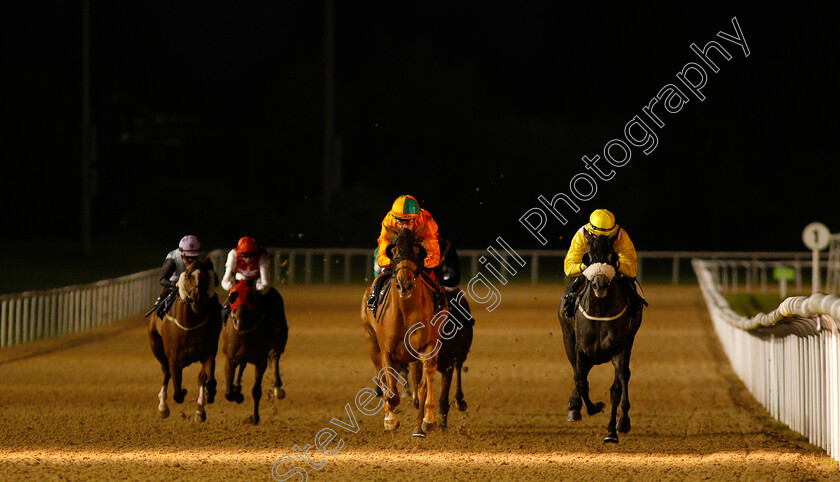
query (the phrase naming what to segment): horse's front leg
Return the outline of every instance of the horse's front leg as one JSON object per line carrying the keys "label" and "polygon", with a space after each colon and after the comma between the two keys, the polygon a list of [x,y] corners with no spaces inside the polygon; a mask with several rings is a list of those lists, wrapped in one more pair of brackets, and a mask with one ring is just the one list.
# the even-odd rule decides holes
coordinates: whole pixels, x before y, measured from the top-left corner
{"label": "horse's front leg", "polygon": [[234,370],[236,373],[236,377],[234,387],[234,391],[236,395],[235,401],[238,403],[242,403],[244,401],[244,397],[241,393],[242,385],[241,387],[241,382],[245,369],[247,365],[247,361],[243,361],[237,365]]}
{"label": "horse's front leg", "polygon": [[605,406],[604,402],[599,401],[595,404],[590,400],[589,391],[588,375],[593,365],[591,361],[585,354],[579,351],[577,357],[574,376],[575,380],[575,389],[583,401],[586,407],[587,413],[591,416],[601,412]]}
{"label": "horse's front leg", "polygon": [[[382,350],[380,360],[376,365],[379,381],[377,385],[383,389],[383,397],[386,401],[384,409],[385,413],[384,422],[384,427],[385,431],[393,431],[397,429],[400,424],[395,412],[400,402],[400,395],[396,377],[399,376],[394,364],[386,352]],[[384,370],[385,366],[391,370]]]}
{"label": "horse's front leg", "polygon": [[274,373],[274,388],[273,392],[276,399],[283,399],[285,396],[285,391],[282,387],[282,381],[280,376],[279,365],[279,360],[280,356],[275,352],[277,351],[272,351],[270,357],[271,361],[273,365]]}
{"label": "horse's front leg", "polygon": [[234,387],[235,369],[236,365],[234,364],[229,356],[225,356],[225,371],[226,385],[225,396],[226,400],[238,403],[242,403],[245,399],[240,392],[235,391]]}
{"label": "horse's front leg", "polygon": [[170,414],[170,410],[166,402],[167,398],[167,389],[169,381],[171,377],[169,372],[168,365],[162,365],[164,373],[164,377],[162,387],[160,391],[158,396],[159,400],[159,404],[158,408],[161,418],[167,418]]}
{"label": "horse's front leg", "polygon": [[208,381],[207,370],[208,362],[206,359],[202,364],[202,368],[199,372],[197,379],[199,388],[197,402],[197,408],[194,420],[197,422],[204,422],[206,419],[205,405],[207,402],[207,385]]}
{"label": "horse's front leg", "polygon": [[259,363],[255,364],[255,383],[252,389],[252,395],[254,402],[254,410],[253,415],[249,418],[252,424],[256,425],[260,422],[259,410],[259,406],[262,393],[261,384],[267,365],[267,359],[260,359]]}
{"label": "horse's front leg", "polygon": [[630,344],[618,358],[618,365],[615,360],[613,362],[616,367],[616,373],[618,382],[621,388],[621,410],[622,414],[618,420],[617,426],[617,430],[622,433],[626,433],[631,430],[631,426],[629,414],[630,407],[629,396],[629,383],[631,372],[629,368],[630,356],[632,348],[632,340]]}
{"label": "horse's front leg", "polygon": [[215,375],[215,352],[204,365],[204,369],[207,375],[207,380],[206,387],[207,403],[210,404],[214,403],[215,397],[217,390],[217,383]]}
{"label": "horse's front leg", "polygon": [[616,366],[614,381],[610,389],[611,407],[610,419],[607,428],[608,432],[603,442],[605,443],[618,443],[618,438],[616,430],[616,418],[618,405],[622,395],[621,385],[619,381],[619,370]]}
{"label": "horse's front leg", "polygon": [[448,414],[450,407],[449,397],[450,389],[454,371],[454,367],[450,366],[442,373],[441,393],[438,402],[440,406],[441,422],[441,429],[445,431],[447,427],[448,419]]}
{"label": "horse's front leg", "polygon": [[169,370],[172,378],[173,390],[173,400],[180,405],[184,401],[187,391],[186,389],[182,388],[182,372],[183,368],[177,361],[174,355],[169,362]]}
{"label": "horse's front leg", "polygon": [[430,357],[422,361],[422,367],[423,373],[419,391],[420,395],[421,407],[418,413],[418,424],[413,434],[415,436],[425,437],[426,433],[435,431],[437,427],[434,412],[435,405],[434,392],[434,375],[437,370],[437,356],[429,356],[432,348],[428,348],[425,355]]}
{"label": "horse's front leg", "polygon": [[[577,386],[577,375],[578,371],[577,366],[576,337],[573,328],[568,320],[563,316],[562,306],[558,315],[563,335],[564,349],[568,359],[573,369],[575,384]],[[568,411],[567,420],[573,422],[582,420],[581,412],[582,402],[577,387],[573,388],[568,403]]]}
{"label": "horse's front leg", "polygon": [[463,360],[458,359],[460,360],[456,360],[455,364],[457,375],[457,379],[456,392],[455,396],[458,408],[458,410],[463,412],[467,410],[467,403],[464,399],[464,395],[462,389],[462,376]]}

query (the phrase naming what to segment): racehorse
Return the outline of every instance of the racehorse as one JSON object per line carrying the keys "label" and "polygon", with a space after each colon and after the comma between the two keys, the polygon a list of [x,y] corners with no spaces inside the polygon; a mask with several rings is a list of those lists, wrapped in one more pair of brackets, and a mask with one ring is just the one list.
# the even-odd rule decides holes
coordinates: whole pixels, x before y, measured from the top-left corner
{"label": "racehorse", "polygon": [[218,302],[215,298],[216,277],[208,259],[194,264],[186,269],[177,282],[178,296],[171,309],[160,318],[156,313],[151,316],[148,330],[150,345],[153,353],[160,363],[164,376],[163,384],[158,396],[160,401],[158,409],[162,418],[168,417],[170,412],[166,402],[168,382],[172,377],[173,391],[173,399],[179,404],[184,401],[187,390],[182,388],[182,374],[183,368],[195,362],[202,363],[202,368],[198,375],[199,389],[195,421],[202,422],[206,420],[205,403],[213,403],[216,391],[215,360],[221,328],[220,312]]}
{"label": "racehorse", "polygon": [[[438,353],[437,364],[437,371],[442,374],[441,392],[438,400],[441,418],[440,426],[443,431],[447,428],[450,405],[449,396],[453,375],[457,374],[455,398],[459,411],[466,411],[467,407],[462,388],[462,368],[471,346],[473,335],[473,326],[475,322],[470,313],[470,309],[465,296],[457,297],[461,290],[457,288],[451,291],[447,287],[447,300],[450,307],[449,316],[457,319],[455,326],[459,327],[452,338],[441,337],[441,347]],[[405,377],[411,381],[411,393],[416,409],[420,403],[417,394],[417,387],[420,382],[419,362],[410,363],[410,372]],[[455,306],[456,302],[462,310]]]}
{"label": "racehorse", "polygon": [[384,427],[387,432],[399,428],[399,420],[394,412],[400,403],[400,396],[395,375],[401,367],[418,359],[422,361],[422,376],[418,391],[420,401],[416,425],[412,435],[416,437],[425,437],[427,432],[432,432],[437,428],[434,412],[434,377],[437,366],[437,354],[435,350],[439,344],[438,328],[432,325],[435,309],[431,289],[420,275],[426,253],[417,242],[411,230],[405,228],[400,231],[385,251],[392,260],[393,276],[383,289],[388,290],[375,318],[366,304],[371,288],[367,289],[361,302],[361,316],[369,355],[378,373],[388,372],[379,380],[387,385],[383,388],[386,397]]}
{"label": "racehorse", "polygon": [[[252,394],[254,401],[254,411],[250,418],[251,423],[255,425],[259,423],[259,404],[262,393],[262,379],[269,361],[273,362],[274,374],[274,396],[281,400],[285,395],[279,373],[279,358],[284,351],[288,336],[288,328],[281,296],[277,293],[279,304],[274,314],[267,296],[259,295],[246,280],[241,280],[231,288],[229,300],[231,312],[223,327],[222,338],[223,353],[225,357],[226,390],[225,397],[228,401],[243,402],[244,398],[241,392],[241,377],[248,362],[255,366],[255,383],[252,389]],[[234,384],[234,373],[239,369]]]}
{"label": "racehorse", "polygon": [[[618,256],[613,250],[613,238],[602,235],[596,236],[585,233],[589,248],[582,261],[587,267],[582,274],[587,278],[580,293],[578,309],[572,318],[566,317],[562,303],[558,315],[562,328],[566,354],[573,368],[575,385],[568,403],[569,412],[567,419],[572,422],[581,420],[581,398],[585,404],[587,412],[590,416],[601,412],[605,406],[603,402],[594,403],[590,400],[587,376],[593,366],[611,361],[615,369],[614,381],[610,389],[611,405],[611,415],[604,443],[619,443],[616,431],[626,433],[631,429],[629,413],[628,387],[630,376],[629,362],[634,339],[642,320],[642,308],[632,318],[628,312],[629,305],[626,295],[616,281]],[[617,409],[620,403],[622,413],[616,424]]]}

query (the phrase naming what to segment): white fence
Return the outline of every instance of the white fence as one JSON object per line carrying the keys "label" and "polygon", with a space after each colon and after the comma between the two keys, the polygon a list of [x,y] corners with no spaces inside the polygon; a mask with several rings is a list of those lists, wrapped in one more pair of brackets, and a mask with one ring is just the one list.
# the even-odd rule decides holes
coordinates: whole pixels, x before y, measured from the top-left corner
{"label": "white fence", "polygon": [[154,269],[127,276],[85,285],[72,286],[56,289],[7,295],[0,295],[0,348],[44,338],[76,333],[112,323],[140,313],[145,308],[149,308],[161,289],[157,283],[160,270]]}
{"label": "white fence", "polygon": [[[347,248],[268,248],[272,258],[272,272],[274,281],[289,284],[304,284],[342,282],[349,283],[371,278],[375,249]],[[657,266],[659,278],[677,285],[681,280],[692,279],[681,270],[681,265],[694,258],[726,259],[744,263],[763,262],[769,266],[775,260],[791,260],[797,274],[797,280],[801,280],[803,269],[808,269],[811,252],[721,252],[699,251],[638,251],[639,272],[638,278],[644,281],[647,262],[660,261],[663,265]],[[543,273],[562,274],[562,262],[567,250],[518,250],[517,254],[526,260],[526,266],[513,280],[523,279],[537,285]],[[479,258],[484,256],[493,261],[487,250],[459,249],[458,253],[462,264],[462,272],[468,279],[480,270]],[[210,254],[218,271],[223,272],[227,250],[216,250]],[[501,263],[494,263],[502,273],[509,274]],[[766,281],[766,269],[763,275]]]}
{"label": "white fence", "polygon": [[768,411],[772,416],[808,438],[810,442],[823,448],[836,460],[840,461],[840,334],[837,322],[840,318],[840,298],[834,295],[817,294],[809,297],[793,297],[785,299],[775,311],[750,318],[735,313],[724,298],[719,273],[729,267],[728,261],[707,261],[695,259],[692,264],[718,336],[734,370],[752,394]]}

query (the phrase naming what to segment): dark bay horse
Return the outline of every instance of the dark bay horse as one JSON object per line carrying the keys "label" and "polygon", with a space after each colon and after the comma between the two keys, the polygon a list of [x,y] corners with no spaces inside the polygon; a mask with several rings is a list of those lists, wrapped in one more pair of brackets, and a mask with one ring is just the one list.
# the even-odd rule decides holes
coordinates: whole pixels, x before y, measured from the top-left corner
{"label": "dark bay horse", "polygon": [[[434,410],[434,377],[437,366],[437,352],[439,345],[438,328],[432,324],[435,313],[434,301],[429,287],[420,275],[423,265],[422,246],[418,245],[414,234],[408,229],[402,229],[386,251],[392,261],[393,275],[384,288],[388,290],[375,318],[366,304],[371,288],[367,288],[361,303],[361,316],[369,355],[378,373],[388,372],[396,374],[401,367],[419,359],[422,363],[422,376],[418,391],[420,401],[416,425],[412,435],[416,437],[425,437],[426,433],[436,430]],[[395,411],[400,402],[400,396],[395,375],[386,374],[383,378],[386,399],[384,425],[386,432],[395,430],[400,426]]]}
{"label": "dark bay horse", "polygon": [[[625,433],[630,431],[628,387],[630,376],[629,362],[634,339],[642,320],[642,309],[632,318],[628,313],[629,305],[626,294],[616,281],[618,257],[613,250],[613,238],[601,235],[596,237],[585,233],[589,248],[582,261],[587,267],[583,274],[587,278],[581,290],[578,309],[572,318],[567,318],[561,305],[558,315],[562,328],[566,354],[573,368],[575,385],[568,403],[569,412],[567,419],[572,422],[581,420],[581,399],[585,405],[588,414],[593,415],[602,411],[605,405],[601,402],[594,403],[590,400],[587,376],[593,366],[611,361],[615,369],[614,381],[611,387],[611,415],[604,443],[619,443],[616,431]],[[616,423],[617,410],[620,403],[622,414]]]}
{"label": "dark bay horse", "polygon": [[178,297],[169,311],[161,319],[156,313],[151,315],[148,330],[150,345],[153,353],[160,363],[164,376],[162,387],[159,393],[160,402],[158,409],[163,418],[169,417],[170,412],[166,402],[168,382],[172,377],[173,389],[173,399],[179,404],[184,401],[187,390],[182,388],[182,374],[183,368],[195,362],[202,363],[202,368],[198,375],[199,390],[195,420],[199,422],[206,420],[205,403],[213,403],[216,391],[215,360],[221,328],[221,322],[219,306],[215,293],[216,276],[211,267],[211,263],[207,260],[190,265],[177,281]]}
{"label": "dark bay horse", "polygon": [[[274,373],[274,396],[281,400],[285,395],[279,373],[279,357],[284,352],[288,336],[288,327],[282,300],[279,293],[271,293],[279,299],[278,307],[272,306],[266,295],[259,295],[247,281],[241,280],[231,288],[229,300],[231,311],[222,331],[222,343],[225,360],[226,387],[225,396],[226,400],[242,403],[244,398],[241,392],[241,377],[248,362],[255,366],[255,381],[252,391],[254,402],[254,411],[249,420],[255,425],[259,423],[259,404],[262,393],[262,379],[269,361],[273,363]],[[234,384],[234,375],[238,367],[238,373]]]}

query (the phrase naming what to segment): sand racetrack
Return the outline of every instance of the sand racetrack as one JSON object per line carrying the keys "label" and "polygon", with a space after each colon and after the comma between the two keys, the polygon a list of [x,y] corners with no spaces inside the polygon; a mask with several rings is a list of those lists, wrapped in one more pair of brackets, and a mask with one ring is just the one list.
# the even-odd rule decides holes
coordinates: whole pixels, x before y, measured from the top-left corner
{"label": "sand racetrack", "polygon": [[[345,444],[338,454],[325,459],[313,449],[310,453],[322,470],[307,469],[311,480],[684,480],[840,480],[839,465],[818,448],[769,418],[736,378],[719,347],[697,287],[647,286],[648,308],[633,351],[630,390],[632,432],[620,435],[619,445],[603,445],[608,416],[605,412],[576,423],[566,422],[566,404],[572,387],[571,368],[565,357],[556,313],[562,285],[504,286],[501,305],[492,314],[473,305],[477,324],[463,384],[468,411],[461,413],[453,406],[449,430],[416,440],[409,435],[415,411],[405,400],[399,410],[404,425],[395,433],[382,432],[382,415],[357,415],[360,431],[339,433]],[[0,480],[22,479],[270,480],[275,460],[313,442],[315,435],[334,418],[346,419],[345,404],[353,405],[356,392],[372,384],[373,368],[366,353],[358,313],[363,286],[282,287],[290,329],[289,343],[281,363],[286,399],[268,398],[270,376],[266,376],[260,426],[244,423],[252,408],[253,367],[249,367],[243,381],[243,405],[225,401],[222,354],[217,355],[218,398],[207,409],[207,422],[194,423],[196,364],[185,371],[186,402],[180,406],[169,400],[172,415],[163,421],[157,413],[157,395],[162,378],[147,341],[145,320],[138,318],[86,334],[43,341],[0,351]],[[589,377],[593,400],[609,401],[612,366],[598,366]],[[278,464],[278,475],[303,462]]]}

